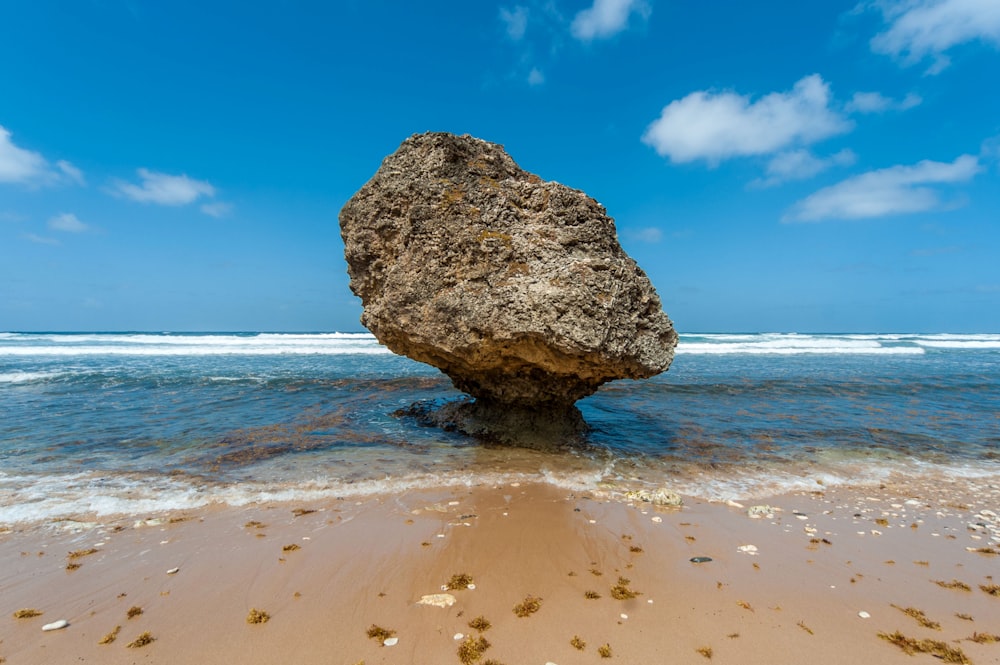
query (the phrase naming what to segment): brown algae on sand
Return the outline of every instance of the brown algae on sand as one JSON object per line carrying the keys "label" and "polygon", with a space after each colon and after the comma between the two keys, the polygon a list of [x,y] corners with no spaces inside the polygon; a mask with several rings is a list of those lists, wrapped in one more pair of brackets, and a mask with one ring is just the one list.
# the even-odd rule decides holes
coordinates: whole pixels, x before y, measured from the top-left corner
{"label": "brown algae on sand", "polygon": [[456,590],[467,589],[474,582],[473,577],[465,573],[460,573],[452,575],[446,586],[448,590]]}
{"label": "brown algae on sand", "polygon": [[923,611],[913,607],[908,607],[904,608],[893,604],[891,606],[916,620],[923,627],[935,630],[941,630],[941,627],[939,623],[928,619]]}
{"label": "brown algae on sand", "polygon": [[13,617],[19,619],[33,618],[40,616],[44,613],[34,608],[25,608],[17,610],[13,613]]}
{"label": "brown algae on sand", "polygon": [[528,617],[536,612],[540,609],[542,599],[528,594],[522,602],[513,608],[515,615],[521,618]]}
{"label": "brown algae on sand", "polygon": [[965,639],[980,644],[993,643],[1000,642],[1000,635],[985,633],[974,632],[973,635]]}
{"label": "brown algae on sand", "polygon": [[954,579],[950,582],[946,582],[943,580],[932,580],[934,583],[943,588],[950,589],[955,589],[965,591],[971,591],[971,587],[967,584],[958,580]]}
{"label": "brown algae on sand", "polygon": [[1000,597],[1000,585],[993,584],[991,585],[980,585],[981,590],[989,595],[996,597]]}
{"label": "brown algae on sand", "polygon": [[102,637],[98,644],[103,645],[113,643],[116,639],[121,629],[121,625],[117,625],[113,630]]}
{"label": "brown algae on sand", "polygon": [[483,616],[481,615],[468,622],[469,627],[480,632],[484,632],[490,629],[492,626],[491,622]]}
{"label": "brown algae on sand", "polygon": [[140,648],[152,643],[155,639],[148,630],[142,633],[133,641],[126,645],[129,648]]}
{"label": "brown algae on sand", "polygon": [[460,645],[457,652],[458,658],[463,665],[470,665],[480,660],[485,652],[491,645],[489,641],[481,635],[477,638],[470,636],[465,639]]}
{"label": "brown algae on sand", "polygon": [[373,623],[367,630],[367,634],[368,638],[376,640],[381,644],[387,639],[395,636],[397,631],[384,628]]}
{"label": "brown algae on sand", "polygon": [[98,552],[99,550],[95,548],[88,548],[90,549],[72,551],[67,554],[67,558],[71,560],[91,555]]}
{"label": "brown algae on sand", "polygon": [[570,640],[570,644],[576,649],[581,651],[586,648],[586,642],[581,638],[577,635],[573,635],[575,636]]}
{"label": "brown algae on sand", "polygon": [[612,658],[612,650],[609,644],[606,643],[598,647],[598,651],[599,655],[603,658]]}
{"label": "brown algae on sand", "polygon": [[290,552],[295,551],[301,549],[300,545],[294,543],[283,546],[282,551],[285,552]]}
{"label": "brown algae on sand", "polygon": [[589,590],[584,593],[585,598],[594,600],[595,599],[600,599],[602,596],[597,591]]}
{"label": "brown algae on sand", "polygon": [[143,609],[138,606],[133,606],[128,609],[127,614],[127,618],[130,619],[143,614]]}
{"label": "brown algae on sand", "polygon": [[246,621],[249,624],[260,624],[265,623],[270,620],[270,616],[266,611],[260,610],[256,608],[252,608],[248,614]]}
{"label": "brown algae on sand", "polygon": [[630,588],[631,580],[624,577],[619,577],[616,585],[611,588],[611,596],[618,600],[635,599],[640,593],[635,591]]}
{"label": "brown algae on sand", "polygon": [[910,656],[919,653],[929,653],[947,663],[955,663],[967,665],[971,662],[960,649],[940,641],[928,639],[919,640],[902,635],[898,630],[891,634],[880,632],[876,635],[880,638],[894,644]]}
{"label": "brown algae on sand", "polygon": [[713,651],[711,647],[706,646],[696,649],[697,652],[707,659],[712,659],[713,655]]}

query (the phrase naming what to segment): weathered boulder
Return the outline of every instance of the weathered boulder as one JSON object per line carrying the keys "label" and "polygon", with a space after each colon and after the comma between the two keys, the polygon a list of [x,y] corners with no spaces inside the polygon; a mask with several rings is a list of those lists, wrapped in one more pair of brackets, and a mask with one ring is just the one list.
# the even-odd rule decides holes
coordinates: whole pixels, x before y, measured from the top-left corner
{"label": "weathered boulder", "polygon": [[505,442],[535,444],[586,427],[573,403],[612,379],[652,377],[670,367],[677,336],[648,277],[618,244],[614,222],[599,203],[579,191],[523,171],[499,145],[464,135],[429,133],[412,136],[384,160],[377,172],[344,206],[339,217],[352,291],[363,300],[362,322],[388,349],[442,369],[457,388],[477,398],[474,402],[450,406],[439,419],[455,422],[459,429]]}

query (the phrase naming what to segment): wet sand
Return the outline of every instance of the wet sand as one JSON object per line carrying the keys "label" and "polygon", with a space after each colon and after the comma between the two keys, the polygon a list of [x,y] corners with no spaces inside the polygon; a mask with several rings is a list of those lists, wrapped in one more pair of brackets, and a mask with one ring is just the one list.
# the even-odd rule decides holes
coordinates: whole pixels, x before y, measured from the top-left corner
{"label": "wet sand", "polygon": [[[464,652],[468,662],[514,665],[556,663],[900,663],[941,662],[929,654],[909,655],[878,633],[934,640],[960,650],[976,664],[1000,662],[1000,643],[987,640],[1000,632],[1000,597],[987,592],[1000,582],[1000,556],[970,550],[989,548],[1000,524],[990,510],[1000,511],[1000,488],[983,483],[928,487],[836,488],[729,505],[686,499],[682,508],[659,508],[537,485],[411,491],[398,496],[307,504],[274,504],[80,524],[70,522],[13,530],[0,536],[0,658],[9,663],[334,663],[461,663],[459,633],[474,638]],[[366,635],[373,625],[393,631],[398,642],[390,647]],[[418,604],[423,596],[446,593],[455,597],[450,607]],[[539,599],[536,612],[520,618],[513,609],[530,596]],[[475,588],[441,590],[455,575],[468,575]],[[753,520],[746,510],[756,503],[779,509]],[[67,628],[43,633],[43,623],[67,619]],[[267,613],[266,623],[247,623],[252,609]],[[126,646],[147,631],[154,640],[144,646]],[[19,609],[38,609],[42,616],[14,618]],[[915,610],[940,627],[920,625]],[[113,642],[98,643],[120,626]]]}

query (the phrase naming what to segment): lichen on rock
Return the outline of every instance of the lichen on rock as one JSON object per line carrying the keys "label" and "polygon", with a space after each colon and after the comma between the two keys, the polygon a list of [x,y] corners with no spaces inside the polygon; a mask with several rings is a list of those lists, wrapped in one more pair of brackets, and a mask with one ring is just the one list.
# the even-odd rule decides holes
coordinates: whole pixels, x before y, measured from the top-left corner
{"label": "lichen on rock", "polygon": [[412,136],[384,160],[377,172],[342,208],[340,222],[352,291],[363,300],[362,323],[390,350],[436,367],[476,400],[453,403],[430,414],[436,422],[501,443],[540,445],[583,431],[586,426],[574,403],[610,380],[647,378],[668,369],[678,337],[648,277],[618,244],[614,222],[599,203],[582,192],[524,171],[499,145],[467,136],[430,132]]}

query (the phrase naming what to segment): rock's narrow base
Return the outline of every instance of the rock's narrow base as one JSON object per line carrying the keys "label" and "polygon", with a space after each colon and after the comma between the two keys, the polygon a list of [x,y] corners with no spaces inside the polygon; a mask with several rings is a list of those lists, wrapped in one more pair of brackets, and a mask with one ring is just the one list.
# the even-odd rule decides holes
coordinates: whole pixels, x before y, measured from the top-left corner
{"label": "rock's narrow base", "polygon": [[481,399],[448,402],[442,405],[431,402],[419,402],[397,412],[396,415],[415,417],[422,425],[442,428],[447,431],[456,431],[475,438],[486,444],[509,445],[540,450],[548,450],[564,448],[582,444],[588,428],[579,409],[574,405],[558,405],[550,404],[537,407],[492,403]]}

